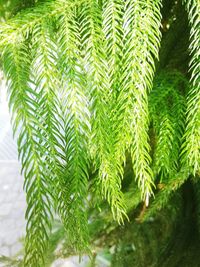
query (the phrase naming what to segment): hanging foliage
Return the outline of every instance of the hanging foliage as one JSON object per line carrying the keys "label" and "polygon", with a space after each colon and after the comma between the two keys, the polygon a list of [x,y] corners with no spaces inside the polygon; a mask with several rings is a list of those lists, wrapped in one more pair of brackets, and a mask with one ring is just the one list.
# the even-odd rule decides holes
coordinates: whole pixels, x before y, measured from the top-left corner
{"label": "hanging foliage", "polygon": [[[130,158],[133,172],[132,177],[136,182],[142,200],[148,205],[158,182],[167,184],[155,199],[149,214],[159,209],[166,203],[171,192],[181,186],[188,176],[200,174],[200,17],[200,4],[198,0],[184,0],[191,29],[191,40],[190,44],[191,58],[190,67],[191,79],[189,91],[187,79],[181,72],[174,70],[160,72],[153,83],[161,41],[161,20],[162,0],[106,0],[102,1],[92,0],[51,0],[38,2],[30,8],[26,8],[6,22],[0,25],[0,49],[4,72],[7,79],[10,111],[12,115],[13,131],[17,135],[19,156],[25,181],[24,185],[28,207],[26,213],[27,224],[24,266],[44,267],[44,255],[47,247],[54,212],[60,216],[71,243],[79,253],[89,250],[89,241],[87,205],[92,193],[96,194],[96,201],[107,200],[114,219],[121,225],[128,217],[127,202],[122,189],[125,162]],[[184,92],[188,92],[187,99]]]}

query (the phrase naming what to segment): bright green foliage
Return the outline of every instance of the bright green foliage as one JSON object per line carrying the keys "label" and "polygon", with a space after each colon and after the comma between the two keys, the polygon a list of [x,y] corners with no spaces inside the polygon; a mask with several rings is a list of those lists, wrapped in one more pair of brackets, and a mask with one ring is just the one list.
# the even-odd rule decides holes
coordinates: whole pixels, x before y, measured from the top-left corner
{"label": "bright green foliage", "polygon": [[91,2],[84,4],[81,8],[80,25],[83,41],[83,51],[84,61],[88,78],[88,89],[90,103],[89,106],[91,113],[91,124],[92,132],[91,141],[92,145],[91,149],[92,153],[91,155],[94,161],[95,168],[99,170],[99,176],[97,180],[97,184],[100,184],[100,190],[111,205],[114,218],[120,222],[123,221],[123,214],[125,214],[125,210],[123,198],[121,191],[121,182],[118,173],[119,166],[115,163],[113,155],[113,133],[110,125],[112,125],[110,116],[112,111],[111,93],[109,82],[109,78],[107,73],[108,65],[106,59],[105,45],[102,39],[103,34],[101,24],[101,13],[97,3],[91,1]]}
{"label": "bright green foliage", "polygon": [[19,157],[22,164],[22,170],[25,180],[24,186],[27,194],[27,199],[28,207],[26,213],[27,222],[26,251],[27,251],[25,261],[26,263],[32,262],[33,266],[42,265],[43,261],[43,255],[45,251],[48,237],[48,232],[51,227],[51,197],[52,193],[49,189],[51,182],[48,167],[46,164],[45,159],[47,153],[43,143],[43,138],[41,135],[44,129],[37,116],[37,111],[39,107],[38,102],[39,95],[37,91],[31,88],[31,82],[30,69],[31,65],[30,50],[26,44],[17,43],[12,45],[8,45],[5,49],[3,55],[4,59],[4,67],[9,79],[9,90],[10,108],[13,114],[13,126],[14,132],[19,131],[18,142]]}
{"label": "bright green foliage", "polygon": [[184,1],[188,12],[189,21],[191,26],[190,38],[191,40],[190,46],[191,58],[190,64],[191,78],[191,88],[188,94],[187,101],[187,126],[185,136],[185,140],[183,148],[183,154],[184,152],[183,160],[183,164],[187,164],[191,169],[191,170],[195,176],[196,173],[200,174],[200,113],[200,0],[190,0]]}
{"label": "bright green foliage", "polygon": [[[108,202],[114,219],[119,223],[123,223],[128,213],[141,200],[148,204],[157,182],[164,184],[145,218],[156,210],[160,209],[167,203],[172,191],[178,189],[191,174],[196,175],[200,169],[200,98],[199,89],[200,69],[199,53],[200,33],[199,4],[198,0],[185,1],[191,28],[191,84],[186,103],[187,81],[183,74],[177,71],[164,71],[159,73],[153,82],[161,39],[161,0],[100,0],[49,0],[33,5],[34,1],[30,3],[33,7],[24,9],[13,18],[0,25],[0,50],[2,54],[3,68],[8,81],[9,103],[13,119],[13,128],[18,138],[19,155],[25,180],[24,186],[27,194],[27,232],[25,246],[25,267],[44,267],[44,256],[48,243],[49,233],[51,229],[52,213],[58,213],[66,230],[68,239],[73,247],[79,252],[87,251],[89,242],[88,220],[87,207],[93,191]],[[122,188],[124,169],[127,159],[131,159],[134,183],[135,201],[128,203],[127,196],[132,195],[131,190],[124,195]],[[88,192],[89,185],[92,190]]]}
{"label": "bright green foliage", "polygon": [[148,93],[152,86],[153,75],[155,67],[154,64],[154,59],[158,57],[158,51],[160,40],[160,30],[159,32],[161,18],[160,15],[160,1],[150,1],[146,2],[140,1],[127,1],[125,5],[124,20],[124,36],[123,61],[121,79],[120,83],[121,87],[117,101],[117,123],[119,126],[117,137],[117,157],[124,160],[126,148],[130,148],[135,175],[142,193],[142,196],[148,205],[149,197],[152,193],[152,172],[149,166],[151,160],[149,154],[150,148],[148,142]]}
{"label": "bright green foliage", "polygon": [[[88,105],[88,100],[85,94],[86,82],[81,55],[80,46],[81,46],[78,25],[75,19],[75,10],[73,7],[69,13],[62,14],[59,18],[58,41],[60,48],[60,55],[59,64],[63,71],[61,88],[63,88],[61,92],[61,105],[63,125],[63,137],[60,138],[58,142],[64,142],[63,155],[65,164],[63,169],[61,169],[63,179],[65,180],[64,185],[61,184],[60,191],[58,194],[58,208],[59,212],[69,234],[69,237],[74,245],[76,243],[79,251],[88,242],[87,223],[87,214],[85,210],[85,202],[87,195],[88,172],[89,164],[89,158],[87,146],[89,141],[90,131],[90,117]],[[67,189],[65,190],[63,195],[62,191],[62,187]],[[65,197],[68,200],[65,207]],[[60,196],[63,202],[59,201],[59,196]]]}

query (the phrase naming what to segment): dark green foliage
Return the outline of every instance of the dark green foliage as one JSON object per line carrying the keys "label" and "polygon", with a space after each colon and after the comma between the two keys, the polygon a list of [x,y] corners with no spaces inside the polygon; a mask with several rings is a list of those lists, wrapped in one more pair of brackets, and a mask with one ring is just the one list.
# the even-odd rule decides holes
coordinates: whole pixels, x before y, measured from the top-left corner
{"label": "dark green foliage", "polygon": [[150,117],[154,134],[154,151],[152,168],[154,172],[155,177],[158,176],[161,182],[165,179],[168,181],[180,168],[179,160],[180,148],[185,127],[185,106],[186,106],[184,94],[188,91],[188,83],[186,78],[180,73],[176,71],[166,71],[161,73],[157,76],[155,80],[154,87],[150,95],[149,101]]}

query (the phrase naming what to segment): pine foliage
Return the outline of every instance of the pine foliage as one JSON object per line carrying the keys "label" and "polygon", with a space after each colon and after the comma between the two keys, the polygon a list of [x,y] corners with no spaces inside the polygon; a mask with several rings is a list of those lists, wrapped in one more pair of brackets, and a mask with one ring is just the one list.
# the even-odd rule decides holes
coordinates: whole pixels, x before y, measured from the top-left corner
{"label": "pine foliage", "polygon": [[168,71],[162,72],[155,78],[154,87],[151,94],[150,93],[149,102],[150,118],[154,134],[154,148],[153,161],[152,168],[154,172],[154,177],[159,176],[159,181],[164,182],[164,178],[168,180],[171,177],[181,168],[179,156],[181,151],[180,147],[182,143],[183,134],[185,129],[185,117],[186,103],[184,95],[184,91],[187,91],[188,85],[187,79],[179,71]]}
{"label": "pine foliage", "polygon": [[187,127],[185,135],[185,142],[183,148],[183,163],[187,164],[191,169],[194,175],[200,173],[200,112],[200,53],[200,3],[198,0],[190,1],[184,1],[188,15],[189,21],[191,26],[190,37],[191,42],[190,43],[190,47],[191,59],[190,63],[191,81],[191,88],[188,94],[187,99]]}
{"label": "pine foliage", "polygon": [[49,187],[51,183],[48,168],[45,161],[45,154],[48,154],[43,146],[44,141],[42,135],[43,127],[36,115],[39,107],[38,102],[38,92],[32,88],[31,83],[30,70],[31,66],[30,51],[29,47],[25,44],[15,43],[17,44],[9,45],[5,48],[3,55],[4,59],[4,66],[9,82],[9,102],[10,108],[13,114],[13,126],[14,132],[19,132],[18,139],[18,147],[19,155],[22,165],[22,170],[25,180],[24,185],[26,192],[28,208],[26,212],[27,224],[26,247],[26,252],[25,264],[29,265],[29,261],[34,266],[42,266],[44,257],[43,256],[45,251],[48,238],[48,233],[51,227],[51,220],[52,216],[51,207],[51,197],[52,193]]}
{"label": "pine foliage", "polygon": [[[191,80],[189,91],[187,80],[183,74],[175,70],[160,72],[153,82],[161,40],[161,0],[105,0],[101,1],[93,0],[50,0],[38,2],[31,8],[26,8],[5,23],[0,24],[0,49],[3,67],[8,83],[9,104],[12,116],[13,130],[18,137],[19,158],[21,162],[28,207],[26,212],[27,228],[24,265],[32,267],[44,267],[44,256],[48,242],[54,212],[58,213],[65,227],[68,239],[78,252],[86,251],[89,243],[88,218],[87,212],[88,200],[91,196],[88,190],[89,186],[108,202],[114,219],[119,223],[123,223],[130,209],[122,190],[122,182],[127,155],[130,155],[134,179],[138,186],[137,199],[132,206],[138,205],[138,197],[148,205],[150,196],[154,195],[156,184],[164,183],[164,188],[156,194],[156,198],[146,216],[163,207],[167,202],[172,192],[180,187],[189,176],[199,174],[200,170],[200,64],[199,56],[200,32],[200,5],[198,0],[184,0],[191,28],[191,40],[190,44],[191,58],[190,68]],[[91,178],[91,173],[95,173],[95,178]],[[184,92],[188,92],[187,99]]]}
{"label": "pine foliage", "polygon": [[168,205],[169,200],[173,197],[173,193],[177,191],[189,177],[190,173],[188,169],[188,165],[183,165],[181,162],[181,143],[182,145],[185,130],[186,114],[186,100],[183,93],[188,91],[188,81],[182,73],[174,70],[166,70],[158,74],[154,82],[154,86],[149,98],[149,105],[151,126],[152,138],[154,143],[152,148],[153,150],[153,155],[152,168],[157,186],[157,191],[155,195],[155,198],[147,211],[141,219],[146,220]]}

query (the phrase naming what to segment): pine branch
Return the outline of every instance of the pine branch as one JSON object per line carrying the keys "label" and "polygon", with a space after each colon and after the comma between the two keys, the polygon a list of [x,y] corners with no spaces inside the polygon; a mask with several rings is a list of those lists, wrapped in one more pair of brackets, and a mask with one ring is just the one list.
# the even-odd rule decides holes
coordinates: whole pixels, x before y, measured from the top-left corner
{"label": "pine branch", "polygon": [[161,181],[166,178],[174,172],[173,163],[174,163],[171,159],[171,153],[173,150],[174,135],[176,134],[174,129],[173,120],[170,116],[170,115],[166,110],[166,113],[162,112],[163,116],[161,115],[160,127],[159,128],[158,138],[155,151],[154,160],[154,168],[153,168],[155,176],[160,173],[160,179]]}
{"label": "pine branch", "polygon": [[35,26],[37,26],[44,21],[48,19],[50,19],[56,16],[58,16],[64,12],[69,8],[72,6],[76,6],[78,3],[79,5],[83,2],[85,2],[85,0],[80,0],[76,2],[72,2],[69,0],[68,1],[60,0],[54,1],[56,0],[47,0],[47,1],[37,4],[35,7],[26,9],[17,14],[14,18],[10,19],[8,22],[0,24],[0,49],[6,45],[14,42],[23,35],[26,37],[30,34]]}
{"label": "pine branch", "polygon": [[26,198],[28,207],[26,213],[27,224],[26,231],[27,230],[25,248],[26,252],[25,259],[25,266],[36,266],[44,264],[44,254],[47,246],[48,238],[48,234],[51,228],[51,222],[52,216],[51,212],[52,204],[52,194],[50,190],[52,181],[49,176],[49,171],[44,160],[43,156],[46,151],[41,146],[45,141],[41,135],[41,130],[43,127],[38,120],[37,116],[38,102],[39,94],[33,90],[33,85],[30,74],[31,60],[29,47],[24,43],[14,45],[10,45],[6,47],[3,54],[4,60],[4,70],[7,76],[9,83],[9,103],[14,119],[13,127],[15,133],[19,133],[18,138],[18,147],[19,155],[22,165],[22,169],[25,179],[24,186],[27,194]]}
{"label": "pine branch", "polygon": [[[51,223],[53,207],[58,212],[68,234],[68,239],[79,253],[88,250],[89,237],[87,212],[88,204],[88,193],[89,167],[99,174],[93,187],[109,203],[114,219],[122,224],[128,211],[140,202],[139,193],[147,205],[153,192],[153,176],[165,176],[165,185],[163,190],[157,194],[158,199],[146,214],[151,214],[165,205],[172,194],[188,177],[190,172],[198,173],[200,165],[199,133],[200,129],[199,66],[199,5],[197,0],[185,1],[191,24],[191,55],[192,87],[188,95],[187,120],[186,132],[183,139],[185,124],[185,101],[183,92],[188,84],[179,72],[160,73],[150,96],[161,36],[160,32],[161,20],[160,7],[162,0],[126,0],[108,0],[104,1],[90,0],[73,1],[54,0],[38,3],[34,8],[24,10],[6,23],[0,25],[0,45],[3,55],[4,70],[9,81],[9,96],[14,132],[19,134],[18,139],[19,154],[25,179],[28,207],[26,215],[28,221],[27,228],[25,266],[43,266]],[[125,194],[125,200],[121,187],[127,152],[131,154],[134,173],[139,190],[134,189],[135,200],[128,204],[129,193]],[[151,151],[148,131],[151,120],[155,134],[155,142]],[[180,146],[184,138],[182,168],[179,161]],[[151,167],[151,159],[150,152],[154,153],[153,158],[153,173]]]}
{"label": "pine branch", "polygon": [[189,20],[191,28],[190,35],[190,39],[191,41],[190,46],[191,62],[190,60],[191,82],[191,88],[188,94],[187,101],[187,116],[186,123],[187,121],[187,126],[185,134],[185,141],[183,147],[183,156],[182,160],[183,164],[187,164],[190,168],[193,175],[200,172],[200,111],[200,51],[200,2],[197,0],[187,0],[189,1],[184,0],[184,1],[188,15]]}
{"label": "pine branch", "polygon": [[154,61],[158,56],[158,51],[160,40],[160,23],[161,19],[160,10],[160,1],[148,1],[145,3],[142,1],[130,1],[126,1],[124,16],[124,29],[125,33],[124,38],[125,47],[124,48],[123,67],[121,81],[121,90],[119,95],[117,108],[118,128],[117,145],[116,150],[117,158],[125,159],[125,150],[130,147],[131,151],[134,171],[140,190],[141,188],[142,198],[145,199],[147,204],[149,197],[152,193],[152,172],[149,166],[151,161],[149,154],[150,147],[148,141],[148,123],[149,118],[148,111],[148,99],[147,101],[148,92],[151,88],[155,68]]}
{"label": "pine branch", "polygon": [[61,107],[63,114],[64,131],[65,141],[65,149],[66,165],[63,167],[61,180],[63,179],[64,187],[59,194],[60,199],[58,199],[58,210],[60,214],[66,230],[67,230],[69,239],[78,252],[85,250],[87,248],[89,239],[88,226],[88,221],[86,209],[86,204],[88,180],[88,169],[89,165],[88,146],[90,131],[90,114],[88,108],[88,100],[85,94],[86,82],[80,48],[80,33],[76,19],[76,9],[71,8],[70,12],[64,13],[59,19],[58,41],[60,49],[60,66],[62,69],[62,84]]}
{"label": "pine branch", "polygon": [[[187,81],[182,74],[176,71],[166,71],[160,73],[156,78],[154,83],[154,87],[150,95],[149,100],[150,112],[150,116],[153,126],[155,133],[155,139],[153,161],[153,168],[155,176],[160,175],[160,179],[169,179],[178,171],[179,167],[179,161],[180,147],[182,142],[183,134],[185,127],[185,99],[182,90],[186,91],[188,86]],[[159,108],[162,106],[162,109]]]}
{"label": "pine branch", "polygon": [[99,176],[98,183],[100,183],[103,196],[106,198],[111,206],[112,212],[114,217],[117,221],[122,222],[125,215],[125,206],[121,189],[121,180],[118,171],[118,167],[115,163],[112,153],[113,149],[113,134],[111,130],[110,111],[109,102],[111,93],[109,90],[110,86],[107,71],[106,55],[104,41],[101,27],[102,23],[101,14],[97,4],[91,1],[90,1],[81,8],[82,17],[81,18],[81,28],[84,50],[84,58],[86,70],[89,74],[87,78],[90,88],[90,99],[92,115],[92,142],[95,150],[94,154],[97,158],[95,167],[99,169]]}
{"label": "pine branch", "polygon": [[106,42],[106,47],[108,59],[108,63],[110,82],[112,90],[112,95],[116,97],[116,94],[119,90],[119,79],[121,64],[123,45],[123,20],[124,4],[125,2],[121,0],[107,0],[109,1],[104,1],[102,18],[103,20],[102,25],[102,29],[105,36]]}

